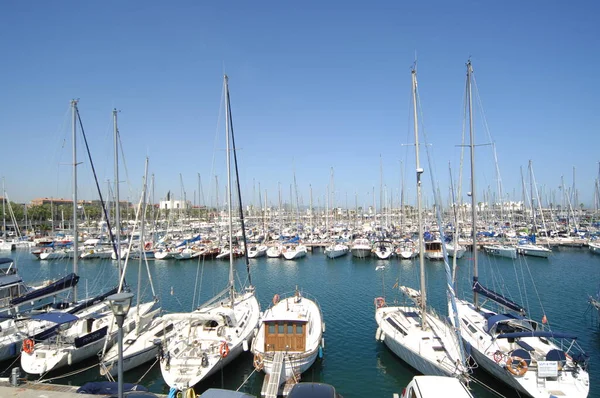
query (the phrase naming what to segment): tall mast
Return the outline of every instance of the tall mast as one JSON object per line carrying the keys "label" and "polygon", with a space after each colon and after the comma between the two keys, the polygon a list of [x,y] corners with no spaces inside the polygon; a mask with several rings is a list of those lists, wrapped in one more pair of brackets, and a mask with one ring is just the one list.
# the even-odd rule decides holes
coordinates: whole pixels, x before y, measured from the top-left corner
{"label": "tall mast", "polygon": [[121,253],[121,233],[120,210],[119,178],[119,169],[118,146],[119,139],[118,135],[117,118],[117,110],[113,108],[114,150],[114,162],[115,184],[115,202],[116,206],[115,211],[116,237],[116,252],[119,276],[120,278],[122,273]]}
{"label": "tall mast", "polygon": [[[477,218],[477,205],[476,196],[474,152],[475,147],[474,142],[473,117],[472,106],[472,92],[471,88],[472,70],[471,60],[467,61],[467,88],[466,86],[468,102],[469,122],[470,146],[471,170],[471,200],[472,222],[472,235],[473,267],[473,283],[477,282],[478,278],[478,251],[476,238]],[[478,294],[474,289],[474,306],[479,309]]]}
{"label": "tall mast", "polygon": [[421,200],[421,177],[423,170],[420,166],[418,127],[417,104],[417,89],[416,66],[411,70],[412,80],[413,113],[414,121],[415,148],[416,168],[417,196],[418,233],[420,273],[421,307],[422,317],[421,315],[422,324],[421,326],[423,330],[427,329],[426,311],[427,301],[424,260],[424,242]]}
{"label": "tall mast", "polygon": [[230,163],[230,153],[229,136],[230,132],[229,115],[229,100],[228,79],[227,75],[224,75],[225,104],[226,128],[226,150],[227,172],[227,196],[228,208],[229,230],[229,247],[230,253],[229,258],[230,262],[229,275],[229,284],[231,299],[231,306],[233,309],[235,292],[234,289],[233,264],[233,245],[232,206],[231,182]]}
{"label": "tall mast", "polygon": [[2,238],[6,240],[6,205],[5,207],[6,201],[6,200],[5,179],[3,176],[2,181],[2,197],[3,195],[2,201],[3,217],[2,234]]}
{"label": "tall mast", "polygon": [[[73,260],[73,271],[76,275],[78,272],[78,234],[77,211],[77,164],[76,137],[77,107],[78,100],[71,100],[72,120],[72,149],[73,165],[72,175],[73,179],[72,183],[73,209],[73,231],[74,238],[73,247],[74,251]],[[73,288],[73,303],[77,303],[77,287],[76,284]]]}

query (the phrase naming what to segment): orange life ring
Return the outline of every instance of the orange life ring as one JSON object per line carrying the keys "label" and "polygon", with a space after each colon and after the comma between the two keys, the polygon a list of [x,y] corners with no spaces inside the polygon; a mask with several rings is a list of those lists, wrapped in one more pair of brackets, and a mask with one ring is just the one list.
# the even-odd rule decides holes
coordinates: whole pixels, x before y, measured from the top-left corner
{"label": "orange life ring", "polygon": [[230,351],[230,349],[226,342],[224,340],[220,346],[219,351],[222,358],[223,358],[227,357]]}
{"label": "orange life ring", "polygon": [[280,298],[281,297],[277,294],[276,293],[273,297],[273,301],[272,299],[274,305],[275,305],[279,302]]}
{"label": "orange life ring", "polygon": [[261,371],[264,367],[264,362],[263,357],[260,353],[256,353],[254,357],[253,364],[256,371]]}
{"label": "orange life ring", "polygon": [[25,339],[23,342],[22,346],[22,350],[26,353],[29,354],[33,353],[35,344],[33,340],[31,339]]}
{"label": "orange life ring", "polygon": [[[523,359],[519,357],[512,357],[512,356],[507,359],[506,364],[506,369],[512,374],[516,376],[522,376],[528,371],[528,367],[527,362]],[[513,362],[518,362],[516,366],[513,367]]]}
{"label": "orange life ring", "polygon": [[378,297],[374,299],[376,308],[383,308],[381,307],[385,306],[385,299],[382,297]]}

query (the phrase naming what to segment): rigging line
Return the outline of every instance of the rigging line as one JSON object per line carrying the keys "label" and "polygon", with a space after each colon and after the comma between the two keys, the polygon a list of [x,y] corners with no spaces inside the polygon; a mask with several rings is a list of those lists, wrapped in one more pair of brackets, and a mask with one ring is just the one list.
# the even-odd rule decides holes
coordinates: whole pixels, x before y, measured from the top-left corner
{"label": "rigging line", "polygon": [[483,106],[476,81],[474,72],[470,75],[472,76],[475,93],[482,119],[485,131],[486,131],[489,142],[491,142],[493,147],[493,152],[496,169],[498,186],[500,198],[502,199],[502,183],[497,154],[494,141],[493,141]]}
{"label": "rigging line", "polygon": [[250,378],[256,371],[256,369],[253,369],[253,371],[251,373],[243,382],[235,391],[238,392]]}
{"label": "rigging line", "polygon": [[[237,154],[234,135],[233,122],[230,98],[228,84],[225,89],[227,90],[226,95],[227,103],[229,111],[229,126],[231,133],[232,146],[233,152],[235,172],[237,189],[240,213],[240,219],[242,231],[242,235],[244,250],[244,258],[250,286],[252,286],[247,244],[245,228],[245,224],[243,210],[241,193],[238,168]],[[233,251],[233,247],[230,247],[230,250]]]}
{"label": "rigging line", "polygon": [[[64,374],[60,376],[52,377],[54,378],[42,379],[41,377],[33,383],[35,384],[39,384],[44,383],[63,378],[75,375],[86,371],[94,368],[95,367],[99,366],[99,364],[94,364],[86,368],[79,369],[75,371]],[[50,372],[46,372],[44,375],[49,373]]]}
{"label": "rigging line", "polygon": [[[104,201],[97,177],[94,164],[91,157],[91,153],[89,147],[87,139],[82,122],[79,111],[77,106],[75,107],[77,116],[80,126],[85,145],[90,163],[91,168],[94,176],[94,179],[105,217],[107,223],[107,227],[108,231],[115,255],[119,256],[115,241],[115,238],[112,232],[112,230]],[[75,203],[72,205],[77,206],[77,204]],[[118,227],[119,231],[120,231],[120,226]]]}
{"label": "rigging line", "polygon": [[125,173],[129,194],[133,197],[133,191],[131,183],[129,176],[128,171],[125,155],[122,143],[120,132],[120,131],[117,127],[117,135],[122,162]]}
{"label": "rigging line", "polygon": [[[211,188],[213,185],[212,176],[215,176],[216,165],[216,155],[218,142],[221,135],[219,131],[221,125],[222,115],[224,110],[224,106],[225,100],[224,101],[225,90],[226,89],[222,88],[221,97],[219,104],[220,104],[218,112],[217,125],[215,130],[215,134],[213,148],[213,154],[211,164],[211,172],[209,181],[209,192],[213,190]],[[215,206],[217,217],[219,213],[218,192],[218,185],[215,181],[215,189],[216,195],[215,202]],[[211,204],[212,202],[211,193],[209,193],[209,200]],[[219,241],[220,239],[220,233],[219,235]]]}
{"label": "rigging line", "polygon": [[484,383],[473,377],[468,380],[472,381],[493,393],[497,395],[498,397],[503,398],[508,398],[499,392],[495,390],[489,386]]}
{"label": "rigging line", "polygon": [[157,357],[153,363],[148,369],[138,380],[135,384],[140,384],[145,376],[146,376],[155,365],[158,362],[159,358]]}

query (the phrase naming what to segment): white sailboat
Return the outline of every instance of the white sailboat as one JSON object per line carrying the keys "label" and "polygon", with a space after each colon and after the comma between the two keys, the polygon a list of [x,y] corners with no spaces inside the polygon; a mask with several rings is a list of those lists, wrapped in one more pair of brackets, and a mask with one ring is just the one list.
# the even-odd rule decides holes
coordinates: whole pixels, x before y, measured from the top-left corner
{"label": "white sailboat", "polygon": [[[158,315],[161,309],[157,308],[145,313],[140,312],[141,284],[141,276],[138,276],[138,287],[136,296],[138,305],[134,308],[135,326],[123,339],[122,361],[123,371],[127,371],[155,359],[160,351],[158,342],[164,334],[170,333],[173,329],[173,325],[165,323]],[[100,371],[101,375],[109,374],[113,376],[117,374],[119,349],[118,344],[111,347],[106,344],[100,359]],[[142,195],[136,214],[136,221],[134,225],[138,225],[139,219],[141,241],[144,242],[145,230],[146,198],[147,183],[148,159],[146,159],[146,163]],[[138,254],[137,259],[139,263],[138,275],[141,275],[143,262],[147,266],[145,255],[146,249],[141,244],[137,246]],[[150,286],[152,297],[156,297],[151,275],[147,267],[148,275],[148,282]],[[126,256],[124,269],[126,269],[132,250],[132,242],[130,241]]]}
{"label": "white sailboat", "polygon": [[[587,371],[587,360],[584,352],[579,352],[574,336],[545,329],[543,324],[538,323],[524,316],[525,309],[500,294],[487,289],[479,282],[478,269],[478,247],[473,245],[473,303],[466,300],[457,300],[456,309],[449,305],[451,318],[455,326],[460,328],[462,337],[471,350],[471,354],[480,367],[521,394],[538,398],[556,396],[587,397],[589,390],[589,375]],[[467,94],[469,110],[471,165],[472,235],[475,242],[477,216],[474,155],[474,140],[471,91],[472,68],[470,60],[467,64]],[[484,308],[479,301],[479,294],[487,298],[486,303],[495,302],[503,311],[499,312]]]}
{"label": "white sailboat", "polygon": [[334,242],[326,247],[324,250],[325,255],[329,258],[332,259],[346,255],[349,251],[349,249],[348,245],[342,243],[336,242]]}
{"label": "white sailboat", "polygon": [[419,372],[428,375],[461,377],[467,370],[458,338],[452,327],[437,316],[427,307],[427,301],[424,260],[425,258],[421,200],[421,176],[424,170],[420,167],[417,110],[417,89],[416,70],[412,69],[412,80],[416,160],[417,202],[420,272],[420,291],[401,286],[400,290],[408,293],[409,297],[413,299],[415,305],[399,306],[386,306],[384,297],[375,298],[375,319],[378,326],[376,338],[384,343],[392,352]]}
{"label": "white sailboat", "polygon": [[323,340],[322,335],[325,329],[321,310],[316,300],[312,300],[296,289],[295,293],[287,297],[281,297],[276,294],[273,299],[273,305],[266,310],[263,314],[258,332],[252,344],[252,351],[254,355],[254,367],[259,371],[264,371],[270,378],[268,384],[274,383],[277,387],[289,380],[297,382],[302,374],[314,363],[319,353],[323,348]]}
{"label": "white sailboat", "polygon": [[356,238],[353,242],[350,248],[353,257],[360,258],[366,258],[370,256],[371,251],[372,247],[369,240],[365,238]]}
{"label": "white sailboat", "polygon": [[[160,367],[164,381],[172,388],[179,390],[187,390],[224,367],[243,352],[249,349],[259,321],[260,308],[252,286],[246,288],[244,292],[236,292],[233,271],[233,254],[229,255],[229,279],[227,287],[220,293],[191,313],[169,314],[162,317],[165,322],[173,322],[174,328],[169,337],[165,334],[162,344],[163,348],[160,359]],[[224,79],[226,126],[227,168],[228,181],[227,187],[229,218],[229,246],[233,247],[231,178],[230,167],[230,135],[232,142],[232,148],[235,155],[235,144],[231,122],[230,102],[227,75]]]}

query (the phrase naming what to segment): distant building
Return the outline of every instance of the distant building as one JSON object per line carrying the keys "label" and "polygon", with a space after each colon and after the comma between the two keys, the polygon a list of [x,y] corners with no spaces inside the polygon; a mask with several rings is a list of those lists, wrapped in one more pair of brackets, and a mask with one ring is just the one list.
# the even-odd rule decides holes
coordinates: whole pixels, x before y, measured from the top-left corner
{"label": "distant building", "polygon": [[169,199],[170,200],[161,200],[160,203],[160,209],[168,210],[175,209],[186,209],[190,207],[190,202],[188,201]]}
{"label": "distant building", "polygon": [[38,198],[32,200],[31,203],[32,206],[37,206],[46,204],[65,205],[69,205],[73,204],[71,199],[53,198]]}

